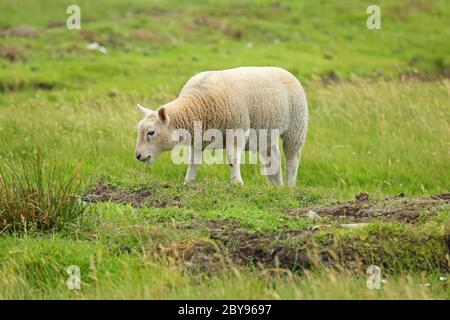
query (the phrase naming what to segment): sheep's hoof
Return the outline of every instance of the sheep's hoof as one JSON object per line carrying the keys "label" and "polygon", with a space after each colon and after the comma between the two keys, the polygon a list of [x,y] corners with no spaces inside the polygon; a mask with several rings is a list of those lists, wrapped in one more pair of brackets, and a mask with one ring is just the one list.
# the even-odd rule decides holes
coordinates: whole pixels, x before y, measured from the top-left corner
{"label": "sheep's hoof", "polygon": [[184,180],[183,185],[183,186],[187,187],[185,186],[190,186],[196,181],[193,179],[189,179],[191,180]]}
{"label": "sheep's hoof", "polygon": [[231,179],[230,182],[235,185],[240,185],[242,186],[243,184],[243,180],[241,178],[237,178],[235,177]]}

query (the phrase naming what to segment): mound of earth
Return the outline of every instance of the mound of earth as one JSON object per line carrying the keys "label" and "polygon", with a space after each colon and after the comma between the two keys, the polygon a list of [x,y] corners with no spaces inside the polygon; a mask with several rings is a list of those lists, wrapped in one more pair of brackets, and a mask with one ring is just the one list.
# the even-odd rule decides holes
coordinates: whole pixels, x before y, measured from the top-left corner
{"label": "mound of earth", "polygon": [[157,194],[154,189],[144,186],[128,189],[121,188],[104,180],[100,180],[87,194],[82,197],[83,201],[92,203],[101,202],[113,202],[123,204],[128,204],[136,208],[143,207],[156,207],[160,208],[167,207],[176,207],[181,205],[181,198],[177,196],[171,198],[163,197]]}
{"label": "mound of earth", "polygon": [[330,217],[353,223],[362,223],[371,221],[375,219],[386,221],[395,221],[411,223],[416,223],[421,216],[431,216],[436,214],[441,206],[450,204],[450,193],[446,193],[423,198],[407,198],[402,194],[392,197],[387,197],[382,200],[369,201],[369,195],[364,192],[356,195],[354,200],[338,205],[327,207],[303,208],[293,208],[285,209],[285,213],[294,218],[307,216],[308,212],[312,211],[321,217]]}

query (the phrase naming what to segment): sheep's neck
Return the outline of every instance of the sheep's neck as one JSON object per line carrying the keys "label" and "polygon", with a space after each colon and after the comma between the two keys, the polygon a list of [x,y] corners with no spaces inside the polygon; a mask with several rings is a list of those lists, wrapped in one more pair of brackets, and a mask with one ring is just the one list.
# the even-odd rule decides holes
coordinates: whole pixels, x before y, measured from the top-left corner
{"label": "sheep's neck", "polygon": [[[204,116],[206,102],[201,96],[191,95],[180,97],[173,101],[168,105],[169,115],[171,124],[174,129],[185,129],[189,131],[193,131],[194,121],[204,121],[205,117]],[[206,122],[201,125],[205,128]]]}

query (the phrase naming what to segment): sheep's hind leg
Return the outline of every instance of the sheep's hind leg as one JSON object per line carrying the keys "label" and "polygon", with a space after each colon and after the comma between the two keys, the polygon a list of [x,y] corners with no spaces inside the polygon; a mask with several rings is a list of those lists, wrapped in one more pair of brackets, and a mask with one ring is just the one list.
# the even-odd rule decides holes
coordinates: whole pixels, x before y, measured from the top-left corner
{"label": "sheep's hind leg", "polygon": [[184,185],[188,185],[191,182],[195,181],[196,179],[198,167],[199,167],[202,154],[202,151],[191,146],[190,161],[186,174],[184,181]]}
{"label": "sheep's hind leg", "polygon": [[262,160],[264,167],[265,174],[269,182],[276,185],[282,185],[283,183],[282,179],[281,160],[281,155],[277,144],[273,144],[268,150],[260,151],[260,156]]}
{"label": "sheep's hind leg", "polygon": [[301,147],[300,143],[293,143],[287,139],[283,139],[283,149],[286,159],[286,184],[289,186],[295,186],[297,181],[297,173],[300,161],[301,155]]}

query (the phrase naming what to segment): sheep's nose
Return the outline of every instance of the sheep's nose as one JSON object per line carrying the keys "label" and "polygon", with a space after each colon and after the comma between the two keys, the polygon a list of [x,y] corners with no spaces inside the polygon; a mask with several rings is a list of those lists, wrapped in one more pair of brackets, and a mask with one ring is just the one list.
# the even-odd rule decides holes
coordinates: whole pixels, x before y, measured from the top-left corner
{"label": "sheep's nose", "polygon": [[141,158],[141,154],[140,153],[136,153],[136,157],[139,161]]}

